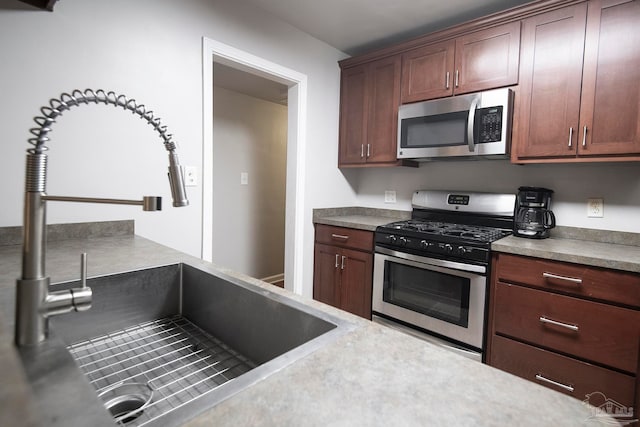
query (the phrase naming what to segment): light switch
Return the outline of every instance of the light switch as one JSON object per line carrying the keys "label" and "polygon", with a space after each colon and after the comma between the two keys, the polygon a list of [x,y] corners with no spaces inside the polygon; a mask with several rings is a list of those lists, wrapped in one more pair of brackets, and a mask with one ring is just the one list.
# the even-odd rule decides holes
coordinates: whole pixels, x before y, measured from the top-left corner
{"label": "light switch", "polygon": [[241,172],[240,177],[240,184],[243,185],[248,185],[248,172]]}

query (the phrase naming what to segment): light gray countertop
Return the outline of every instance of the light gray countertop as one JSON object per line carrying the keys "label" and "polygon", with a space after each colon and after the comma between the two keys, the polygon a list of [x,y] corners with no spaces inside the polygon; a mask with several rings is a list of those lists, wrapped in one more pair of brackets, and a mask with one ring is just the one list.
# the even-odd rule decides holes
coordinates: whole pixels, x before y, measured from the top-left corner
{"label": "light gray countertop", "polygon": [[513,236],[508,236],[493,243],[491,247],[493,251],[555,260],[586,265],[640,273],[640,246],[625,245],[621,244],[562,238],[550,238],[541,240],[521,238]]}
{"label": "light gray countertop", "polygon": [[[233,396],[188,422],[187,426],[231,425],[235,426],[366,425],[402,426],[423,425],[440,426],[463,425],[494,426],[514,425],[527,426],[553,425],[558,426],[595,425],[592,409],[577,400],[503,372],[445,351],[432,345],[325,305],[205,262],[136,236],[128,235],[100,238],[68,240],[48,243],[47,269],[54,282],[77,279],[78,252],[89,253],[89,277],[184,261],[214,269],[252,284],[283,295],[354,323],[356,327],[337,340],[273,374],[247,389]],[[109,425],[106,412],[89,392],[89,384],[75,372],[64,380],[58,372],[25,373],[25,357],[12,346],[13,305],[15,278],[19,275],[20,246],[0,246],[0,371],[3,378],[0,395],[0,426]],[[73,413],[53,417],[49,412],[53,402],[70,400],[64,390],[69,390],[73,398],[86,399],[85,418]]]}
{"label": "light gray countertop", "polygon": [[313,220],[314,224],[320,224],[351,228],[369,231],[375,231],[376,227],[392,222],[411,218],[411,212],[403,211],[356,207],[348,207],[344,208],[334,208],[314,209],[313,214]]}

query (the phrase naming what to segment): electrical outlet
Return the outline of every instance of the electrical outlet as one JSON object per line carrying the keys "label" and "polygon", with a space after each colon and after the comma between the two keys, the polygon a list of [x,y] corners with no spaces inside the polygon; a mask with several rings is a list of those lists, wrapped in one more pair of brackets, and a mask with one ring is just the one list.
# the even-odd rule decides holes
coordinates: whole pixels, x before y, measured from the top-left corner
{"label": "electrical outlet", "polygon": [[587,206],[587,216],[595,218],[602,218],[603,216],[604,203],[602,198],[589,198]]}
{"label": "electrical outlet", "polygon": [[384,202],[387,203],[396,203],[396,191],[385,191],[384,196]]}
{"label": "electrical outlet", "polygon": [[198,185],[197,182],[197,167],[195,166],[185,166],[184,169],[184,176],[185,186],[189,187],[193,187]]}

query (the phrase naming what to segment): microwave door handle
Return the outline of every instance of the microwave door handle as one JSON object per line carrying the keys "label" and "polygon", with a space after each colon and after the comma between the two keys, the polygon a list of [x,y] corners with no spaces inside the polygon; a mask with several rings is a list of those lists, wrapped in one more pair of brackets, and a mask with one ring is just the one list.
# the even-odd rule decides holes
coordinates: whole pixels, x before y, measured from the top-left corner
{"label": "microwave door handle", "polygon": [[467,138],[468,142],[469,152],[474,152],[475,150],[474,132],[475,120],[475,114],[479,101],[479,97],[474,97],[471,103],[469,110],[468,120],[467,127]]}

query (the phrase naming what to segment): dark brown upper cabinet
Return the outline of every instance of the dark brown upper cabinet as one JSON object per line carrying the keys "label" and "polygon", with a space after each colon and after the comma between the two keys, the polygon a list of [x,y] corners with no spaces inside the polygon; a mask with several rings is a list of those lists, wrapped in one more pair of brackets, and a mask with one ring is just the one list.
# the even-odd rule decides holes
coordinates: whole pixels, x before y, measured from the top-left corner
{"label": "dark brown upper cabinet", "polygon": [[518,21],[463,35],[457,38],[423,46],[404,53],[402,59],[401,103],[408,103],[489,89],[517,84],[520,46],[520,22]]}
{"label": "dark brown upper cabinet", "polygon": [[343,69],[341,77],[339,163],[339,167],[382,166],[390,166],[401,165],[396,156],[397,121],[400,93],[400,56],[396,55],[348,68]]}
{"label": "dark brown upper cabinet", "polygon": [[513,138],[512,161],[517,163],[540,162],[567,162],[640,160],[640,49],[640,2],[631,0],[594,0],[539,15],[523,20],[519,94],[516,98],[516,122]]}
{"label": "dark brown upper cabinet", "polygon": [[397,113],[400,104],[415,102],[512,85],[515,95],[511,155],[512,163],[557,163],[619,161],[640,161],[640,24],[640,0],[539,0],[362,55],[340,61],[342,72],[339,167],[390,166],[406,164],[396,161]]}

